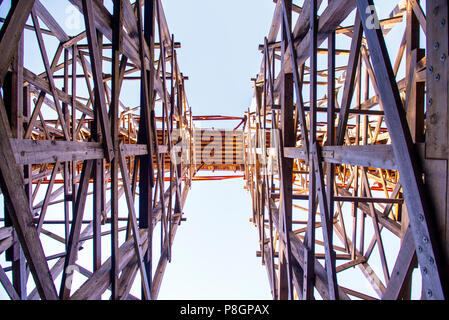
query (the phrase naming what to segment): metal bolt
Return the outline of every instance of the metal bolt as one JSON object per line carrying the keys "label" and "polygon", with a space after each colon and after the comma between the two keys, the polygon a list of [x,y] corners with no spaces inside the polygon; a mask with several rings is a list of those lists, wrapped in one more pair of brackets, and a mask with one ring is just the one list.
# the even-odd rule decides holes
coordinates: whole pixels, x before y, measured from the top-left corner
{"label": "metal bolt", "polygon": [[434,264],[434,259],[431,257],[429,257],[428,260],[429,264],[432,265]]}
{"label": "metal bolt", "polygon": [[433,99],[431,98],[428,99],[428,103],[430,106],[433,102]]}
{"label": "metal bolt", "polygon": [[443,63],[446,59],[446,54],[443,53],[440,57],[440,59]]}
{"label": "metal bolt", "polygon": [[418,252],[420,252],[420,254],[423,250],[423,249],[420,245],[418,248]]}
{"label": "metal bolt", "polygon": [[437,50],[439,49],[439,42],[435,42],[434,45],[434,49]]}
{"label": "metal bolt", "polygon": [[432,297],[433,294],[431,290],[429,288],[427,291],[427,295],[428,297]]}
{"label": "metal bolt", "polygon": [[424,216],[423,215],[419,215],[418,218],[420,222],[423,222],[424,220]]}
{"label": "metal bolt", "polygon": [[435,76],[435,80],[438,81],[440,80],[440,74],[436,74]]}
{"label": "metal bolt", "polygon": [[423,274],[427,274],[428,272],[427,268],[424,267],[422,271],[423,271]]}
{"label": "metal bolt", "polygon": [[433,72],[434,69],[433,66],[429,66],[428,69],[430,72]]}
{"label": "metal bolt", "polygon": [[426,243],[430,242],[429,241],[428,237],[426,236],[423,237],[423,242]]}
{"label": "metal bolt", "polygon": [[440,27],[444,27],[444,26],[446,22],[447,21],[443,18],[440,22]]}

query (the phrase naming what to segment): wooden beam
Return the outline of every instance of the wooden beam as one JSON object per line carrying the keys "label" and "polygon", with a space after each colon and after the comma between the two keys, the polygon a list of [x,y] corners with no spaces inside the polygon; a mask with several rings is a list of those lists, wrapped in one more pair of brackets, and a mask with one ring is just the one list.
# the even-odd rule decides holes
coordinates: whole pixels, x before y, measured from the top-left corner
{"label": "wooden beam", "polygon": [[362,25],[359,14],[357,12],[354,24],[355,27],[354,34],[352,38],[350,53],[343,92],[343,96],[341,106],[337,130],[336,141],[336,145],[342,145],[345,139],[347,121],[349,115],[349,111],[352,101],[355,85],[355,80],[357,72],[357,68],[360,58],[360,53],[363,31]]}
{"label": "wooden beam", "polygon": [[[38,164],[53,163],[57,161],[63,162],[70,161],[79,161],[99,159],[104,159],[104,150],[101,143],[95,142],[83,142],[61,141],[35,140],[10,139],[11,145],[18,165],[25,165]],[[125,156],[138,156],[147,154],[147,145],[128,144],[123,146]]]}
{"label": "wooden beam", "polygon": [[83,0],[83,9],[86,27],[87,36],[89,47],[90,58],[92,66],[92,71],[94,83],[95,96],[98,100],[99,116],[100,123],[103,136],[106,160],[110,162],[114,156],[114,149],[113,149],[110,126],[107,109],[105,94],[105,88],[103,83],[102,62],[100,58],[100,54],[97,40],[94,14],[92,0]]}
{"label": "wooden beam", "polygon": [[[363,146],[324,146],[321,151],[321,156],[325,162],[337,164],[343,164],[367,167],[388,169],[395,170],[397,169],[396,159],[394,157],[392,145],[365,145]],[[285,148],[285,156],[290,158],[301,159],[305,159],[306,155],[302,148],[294,147],[289,148]]]}

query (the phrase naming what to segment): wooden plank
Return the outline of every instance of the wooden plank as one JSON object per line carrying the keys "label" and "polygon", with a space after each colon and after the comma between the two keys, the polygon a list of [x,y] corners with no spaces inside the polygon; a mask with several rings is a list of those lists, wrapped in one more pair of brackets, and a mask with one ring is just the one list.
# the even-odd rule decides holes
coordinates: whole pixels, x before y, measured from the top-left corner
{"label": "wooden plank", "polygon": [[[359,146],[324,146],[321,152],[321,156],[325,162],[329,163],[353,165],[367,167],[389,169],[393,170],[397,169],[396,159],[394,157],[392,145],[361,145]],[[285,148],[285,156],[290,158],[301,159],[305,159],[306,155],[302,148],[292,147],[294,148]]]}
{"label": "wooden plank", "polygon": [[[62,162],[71,161],[79,161],[100,159],[104,159],[104,151],[101,143],[95,142],[83,142],[61,141],[35,140],[10,139],[14,154],[17,164],[22,165],[39,164],[52,163],[58,161]],[[125,156],[132,156],[147,155],[147,146],[130,144],[131,145],[123,145]]]}

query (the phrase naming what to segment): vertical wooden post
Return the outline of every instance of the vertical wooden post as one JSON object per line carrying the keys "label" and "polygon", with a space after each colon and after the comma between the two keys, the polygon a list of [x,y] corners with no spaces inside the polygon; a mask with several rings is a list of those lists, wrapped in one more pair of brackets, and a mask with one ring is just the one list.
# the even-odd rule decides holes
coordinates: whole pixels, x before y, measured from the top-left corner
{"label": "vertical wooden post", "polygon": [[[280,300],[289,299],[293,299],[291,255],[289,243],[289,233],[292,229],[291,223],[292,219],[292,187],[293,165],[293,159],[291,159],[281,156],[280,162],[282,174],[280,184],[281,191],[280,210],[280,228],[286,238],[286,242],[285,249],[282,240],[281,243],[279,261],[280,261],[279,278],[279,291],[278,295]],[[282,72],[283,79],[281,93],[281,133],[282,139],[279,147],[282,151],[284,147],[294,147],[296,142],[293,118],[293,73]],[[282,58],[281,63],[283,68],[285,63],[284,59],[285,55],[288,50],[288,33],[291,34],[292,8],[292,0],[283,0],[283,11],[287,18],[282,25]]]}
{"label": "vertical wooden post", "polygon": [[[310,152],[309,163],[309,201],[308,216],[307,231],[305,241],[306,250],[304,260],[304,276],[303,299],[308,300],[313,299],[314,293],[315,272],[314,268],[315,258],[315,232],[316,210],[316,182],[315,165],[312,154]],[[310,48],[310,107],[309,150],[312,150],[316,140],[316,126],[317,88],[317,36],[318,30],[317,9],[317,0],[310,0],[310,33],[311,37]]]}
{"label": "vertical wooden post", "polygon": [[120,55],[122,51],[123,23],[123,0],[114,0],[113,17],[114,22],[113,33],[113,58],[112,81],[112,101],[110,110],[112,123],[111,130],[112,142],[115,156],[112,160],[111,165],[111,217],[111,282],[112,300],[117,300],[119,297],[119,250],[118,227],[119,203],[118,185],[119,163],[119,103],[121,83],[120,74]]}
{"label": "vertical wooden post", "polygon": [[436,225],[436,231],[439,237],[443,258],[443,269],[447,269],[449,258],[449,225],[448,221],[449,213],[448,201],[449,197],[449,190],[447,180],[449,170],[448,161],[449,148],[448,144],[449,134],[448,128],[449,118],[449,74],[448,70],[449,46],[449,5],[447,1],[441,0],[426,0],[427,22],[427,75],[426,106],[426,119],[427,123],[425,137],[426,146],[425,153],[425,164],[426,184],[433,206]]}
{"label": "vertical wooden post", "polygon": [[150,70],[142,70],[141,79],[142,77],[141,90],[141,118],[139,132],[138,142],[148,146],[148,155],[140,157],[139,208],[139,228],[148,228],[148,248],[145,253],[144,258],[144,263],[150,288],[152,288],[153,274],[153,226],[152,222],[153,216],[153,198],[154,176],[153,158],[154,154],[154,144],[158,137],[153,137],[152,119],[153,103],[155,94],[154,87],[155,72],[153,63],[154,59],[155,14],[156,6],[155,0],[145,0],[144,5],[144,12],[143,39],[148,46],[150,51],[149,61]]}
{"label": "vertical wooden post", "polygon": [[[101,267],[101,225],[102,213],[104,209],[104,201],[103,203],[104,195],[104,163],[103,159],[97,159],[95,162],[93,172],[93,240],[93,270],[96,271]],[[94,109],[94,119],[92,131],[92,140],[96,142],[103,142],[103,135],[101,130],[100,119],[101,100],[97,92],[95,92]],[[103,55],[103,34],[97,30],[97,39],[99,52],[101,58]],[[113,68],[115,68],[114,64]]]}
{"label": "vertical wooden post", "polygon": [[[23,35],[18,43],[18,47],[12,62],[12,71],[7,74],[3,88],[5,92],[5,97],[4,101],[6,108],[12,132],[13,138],[17,139],[23,137],[23,127],[22,123],[24,110],[23,109],[24,96],[23,81]],[[17,240],[11,248],[7,250],[6,255],[7,259],[12,262],[12,283],[17,293],[21,299],[26,299],[27,293],[26,289],[27,271],[25,258],[20,244]],[[5,226],[12,226],[13,224],[8,211],[8,207],[5,205]],[[25,170],[25,176],[31,174]],[[32,194],[28,192],[27,194],[29,198]],[[13,236],[17,238],[16,234]]]}

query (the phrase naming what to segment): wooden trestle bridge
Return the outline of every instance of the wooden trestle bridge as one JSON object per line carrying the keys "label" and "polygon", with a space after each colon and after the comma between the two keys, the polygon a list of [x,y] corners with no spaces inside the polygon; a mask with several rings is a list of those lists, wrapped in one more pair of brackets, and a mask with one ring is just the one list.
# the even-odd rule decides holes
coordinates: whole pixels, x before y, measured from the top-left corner
{"label": "wooden trestle bridge", "polygon": [[[113,0],[68,0],[84,17],[83,33],[68,34],[43,0],[0,0],[2,11],[0,37],[0,181],[4,212],[0,216],[0,282],[6,295],[13,299],[157,299],[166,267],[175,253],[172,247],[178,227],[187,219],[183,207],[193,181],[244,178],[252,200],[251,222],[258,228],[260,248],[258,254],[266,268],[273,299],[445,299],[448,293],[448,165],[449,9],[447,0],[393,0],[395,8],[381,17],[383,1],[368,0],[275,0],[272,25],[259,50],[262,57],[261,70],[253,80],[254,89],[253,104],[241,117],[194,116],[186,98],[185,78],[178,63],[177,50],[181,47],[169,30],[161,0]],[[237,120],[235,130],[197,129],[195,123],[205,120]],[[83,283],[72,291],[72,278],[82,275]],[[129,291],[137,283],[143,294],[136,298]],[[137,105],[128,101],[130,96],[138,97]]]}

